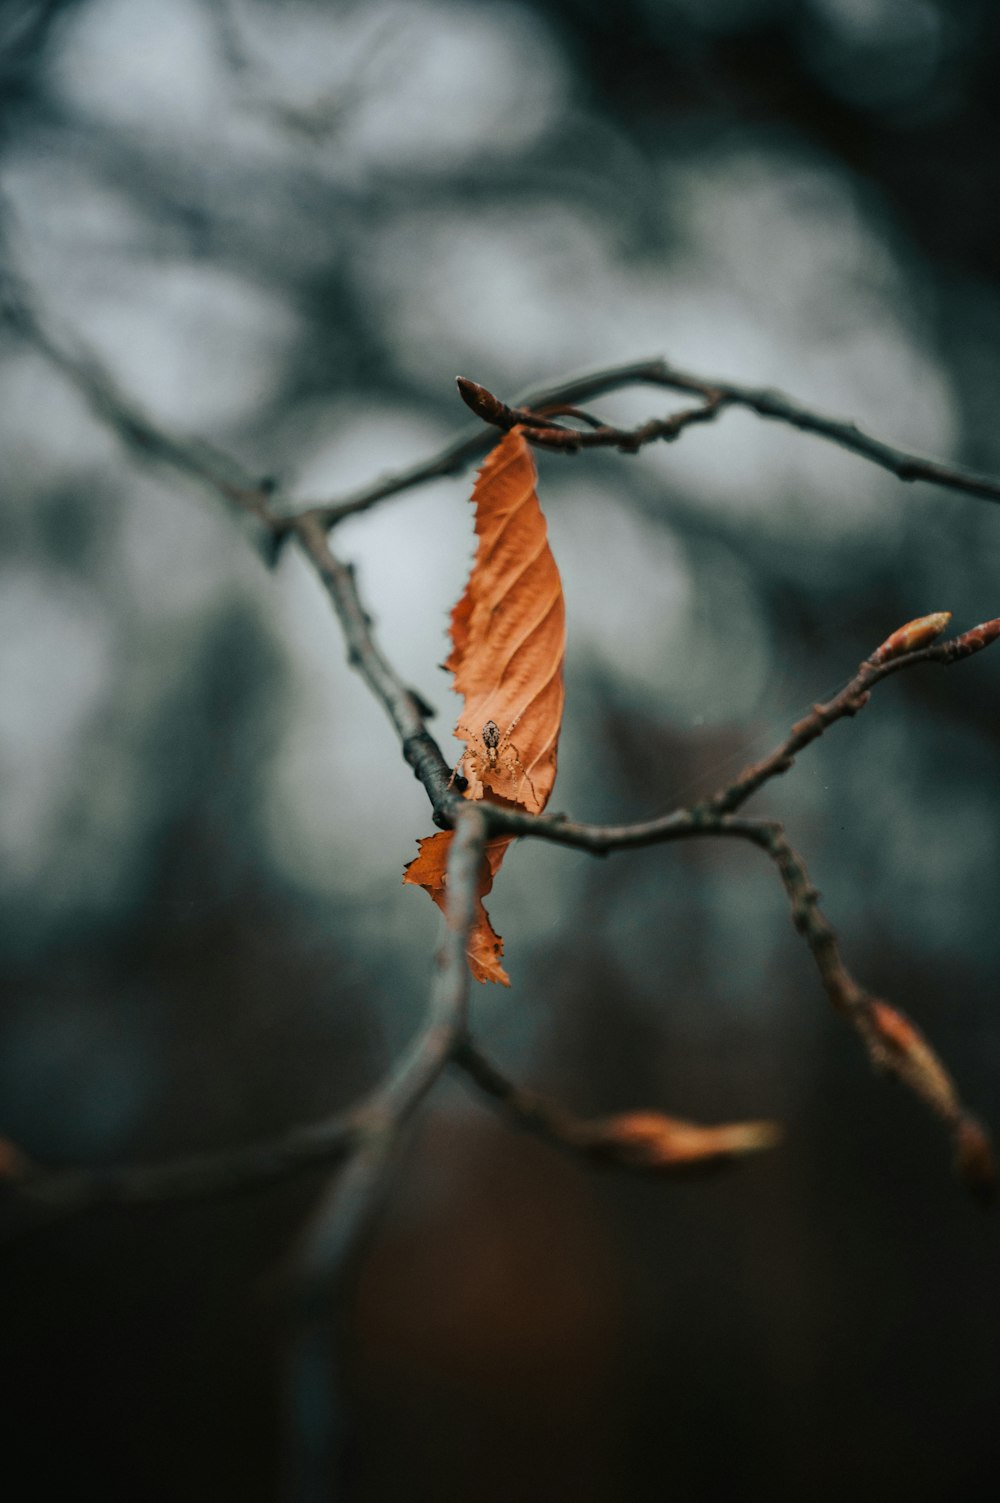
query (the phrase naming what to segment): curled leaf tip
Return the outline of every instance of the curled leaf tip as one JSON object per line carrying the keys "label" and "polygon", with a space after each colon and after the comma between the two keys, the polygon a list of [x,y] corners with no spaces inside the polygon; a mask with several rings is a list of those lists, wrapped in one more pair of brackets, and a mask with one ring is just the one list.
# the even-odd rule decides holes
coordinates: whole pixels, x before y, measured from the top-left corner
{"label": "curled leaf tip", "polygon": [[879,665],[929,645],[943,632],[952,618],[951,611],[940,611],[917,618],[905,624],[892,633],[871,656],[870,662]]}

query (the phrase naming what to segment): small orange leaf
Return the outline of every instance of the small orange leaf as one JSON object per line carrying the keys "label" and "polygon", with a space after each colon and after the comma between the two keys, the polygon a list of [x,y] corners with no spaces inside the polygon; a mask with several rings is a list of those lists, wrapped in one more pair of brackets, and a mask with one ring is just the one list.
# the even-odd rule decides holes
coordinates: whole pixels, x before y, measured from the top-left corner
{"label": "small orange leaf", "polygon": [[[488,894],[504,854],[514,837],[504,836],[489,840],[485,846],[483,866],[477,890],[476,913],[467,951],[471,971],[476,980],[497,982],[509,986],[509,979],[500,961],[503,951],[503,941],[494,931],[481,901]],[[440,909],[445,910],[447,860],[454,831],[448,830],[418,840],[419,854],[404,870],[403,882],[423,887]]]}
{"label": "small orange leaf", "polygon": [[[565,609],[560,577],[547,541],[547,529],[536,495],[536,473],[531,451],[520,429],[511,430],[490,454],[478,474],[473,493],[477,550],[467,587],[451,615],[452,650],[444,666],[454,674],[454,688],[465,700],[454,734],[467,746],[458,766],[466,781],[465,798],[491,800],[536,813],[545,808],[555,779],[557,747],[564,697]],[[468,955],[475,979],[510,984],[500,961],[504,949],[482,905],[513,837],[499,837],[487,843]],[[403,881],[422,886],[443,910],[445,901],[446,867],[451,831],[421,839],[419,856],[406,868]]]}
{"label": "small orange leaf", "polygon": [[871,656],[869,662],[879,665],[929,645],[944,631],[952,617],[951,611],[941,611],[917,618],[905,624],[892,633]]}
{"label": "small orange leaf", "polygon": [[651,1112],[635,1112],[610,1119],[605,1125],[602,1147],[618,1161],[655,1171],[664,1171],[721,1160],[773,1147],[780,1141],[780,1130],[775,1123],[764,1121],[736,1122],[705,1126]]}

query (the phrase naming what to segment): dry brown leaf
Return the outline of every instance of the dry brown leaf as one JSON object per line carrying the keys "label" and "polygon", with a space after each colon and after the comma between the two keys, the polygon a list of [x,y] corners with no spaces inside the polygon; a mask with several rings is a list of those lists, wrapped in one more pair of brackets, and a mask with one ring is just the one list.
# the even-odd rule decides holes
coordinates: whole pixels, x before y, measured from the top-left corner
{"label": "dry brown leaf", "polygon": [[[472,497],[476,510],[477,553],[465,592],[453,611],[451,625],[452,651],[444,666],[454,673],[454,688],[465,700],[454,735],[467,744],[461,769],[470,783],[466,797],[481,798],[484,794],[538,813],[548,801],[555,780],[557,746],[564,700],[565,611],[561,583],[535,490],[536,473],[531,451],[521,431],[514,429],[495,447],[480,470]],[[492,722],[499,730],[499,743],[492,757],[485,729]]]}
{"label": "dry brown leaf", "polygon": [[[548,543],[546,525],[537,500],[535,465],[524,435],[516,429],[506,435],[482,464],[473,492],[478,545],[469,581],[451,619],[452,650],[444,666],[454,674],[454,686],[465,702],[454,734],[467,745],[459,769],[467,780],[466,798],[492,800],[537,813],[545,807],[555,781],[557,748],[564,698],[565,609],[560,578]],[[493,930],[482,904],[512,837],[500,837],[488,842],[478,892],[477,914],[468,951],[471,971],[477,980],[510,984],[501,962],[503,943]],[[421,839],[419,856],[404,871],[404,881],[424,887],[443,910],[446,866],[452,831]]]}

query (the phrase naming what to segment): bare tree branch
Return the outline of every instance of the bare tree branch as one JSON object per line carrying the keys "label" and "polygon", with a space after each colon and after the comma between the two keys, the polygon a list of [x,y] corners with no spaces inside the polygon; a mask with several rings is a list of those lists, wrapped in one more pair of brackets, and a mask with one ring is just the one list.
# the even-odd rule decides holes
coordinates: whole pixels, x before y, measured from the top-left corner
{"label": "bare tree branch", "polygon": [[[734,783],[699,805],[628,826],[599,826],[464,801],[451,787],[448,766],[426,726],[427,707],[420,696],[402,682],[376,644],[349,565],[336,558],[325,539],[328,526],[386,496],[463,467],[488,447],[488,429],[457,441],[436,456],[331,506],[310,507],[289,516],[281,503],[211,448],[172,438],[129,402],[90,355],[69,354],[50,336],[13,277],[0,286],[0,311],[82,391],[98,417],[134,449],[216,489],[261,526],[273,546],[284,535],[294,535],[327,590],[348,644],[348,656],[388,712],[410,765],[428,792],[437,823],[477,833],[454,843],[468,855],[491,833],[525,835],[598,853],[703,835],[743,837],[764,849],[776,864],[832,1002],[855,1024],[876,1063],[903,1078],[934,1107],[952,1131],[965,1177],[981,1188],[994,1177],[988,1138],[961,1105],[950,1079],[914,1026],[852,982],[840,960],[832,930],[820,913],[800,859],[788,844],[780,824],[736,818],[734,811],[838,719],[857,714],[882,678],[920,662],[948,664],[981,649],[1000,635],[1000,620],[988,622],[948,641],[927,646],[949,617],[943,612],[901,628],[864,662],[845,690],[801,720],[765,759],[744,769]],[[726,405],[739,405],[839,443],[906,479],[922,479],[1000,500],[1000,483],[894,449],[848,425],[815,414],[776,393],[693,377],[659,360],[611,368],[531,394],[515,411],[470,382],[462,394],[496,427],[523,423],[528,436],[562,433],[576,447],[593,435],[628,446],[675,435],[693,422],[710,420]],[[309,1162],[334,1162],[387,1128],[394,1133],[451,1059],[461,1052],[463,1067],[483,1084],[498,1081],[465,1037],[463,944],[461,1000],[451,987],[452,1020],[441,1031],[433,1021],[384,1085],[356,1110],[317,1127],[302,1129],[273,1144],[146,1169],[36,1176],[16,1151],[8,1155],[8,1180],[61,1203],[143,1199],[265,1180]],[[639,382],[700,395],[705,405],[635,430],[613,430],[575,405],[603,392]],[[507,1105],[556,1140],[587,1132],[569,1115],[505,1087]],[[589,434],[552,425],[557,411],[567,412],[592,425]],[[449,903],[449,935],[455,944]]]}
{"label": "bare tree branch", "polygon": [[[839,719],[856,715],[868,704],[871,691],[878,683],[900,671],[926,663],[948,666],[983,649],[1000,635],[1000,617],[977,626],[949,640],[888,655],[886,643],[862,663],[853,679],[831,701],[813,706],[809,714],[793,726],[785,740],[761,761],[744,769],[730,786],[720,791],[707,801],[707,808],[726,813],[738,808],[767,781],[791,769],[796,755]],[[950,617],[950,613],[943,612],[924,620],[940,623],[938,633]]]}

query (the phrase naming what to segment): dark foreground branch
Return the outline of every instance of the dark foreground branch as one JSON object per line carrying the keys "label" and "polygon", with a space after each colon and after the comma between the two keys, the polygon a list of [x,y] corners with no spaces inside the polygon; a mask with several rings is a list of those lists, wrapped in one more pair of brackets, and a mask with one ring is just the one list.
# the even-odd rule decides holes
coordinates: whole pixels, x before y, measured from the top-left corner
{"label": "dark foreground branch", "polygon": [[421,1036],[379,1093],[364,1140],[315,1211],[301,1242],[290,1293],[289,1341],[286,1356],[286,1415],[289,1497],[313,1500],[326,1495],[334,1461],[338,1410],[346,1399],[336,1371],[336,1343],[330,1342],[337,1318],[344,1311],[344,1292],[362,1256],[388,1190],[391,1167],[411,1119],[466,1035],[469,979],[466,951],[475,911],[477,885],[486,837],[486,822],[481,812],[470,807],[459,812],[449,852],[444,936],[436,954],[428,1022]]}
{"label": "dark foreground branch", "polygon": [[145,1165],[52,1171],[34,1164],[14,1150],[0,1157],[5,1184],[33,1202],[71,1212],[98,1205],[137,1204],[231,1192],[266,1184],[309,1169],[332,1168],[360,1149],[369,1149],[372,1161],[380,1156],[371,1147],[397,1135],[440,1076],[465,1033],[469,978],[465,955],[485,837],[486,817],[476,806],[468,804],[457,814],[448,867],[448,901],[444,937],[437,953],[427,1023],[404,1056],[374,1092],[358,1106],[319,1123],[290,1130],[276,1138],[235,1148]]}

